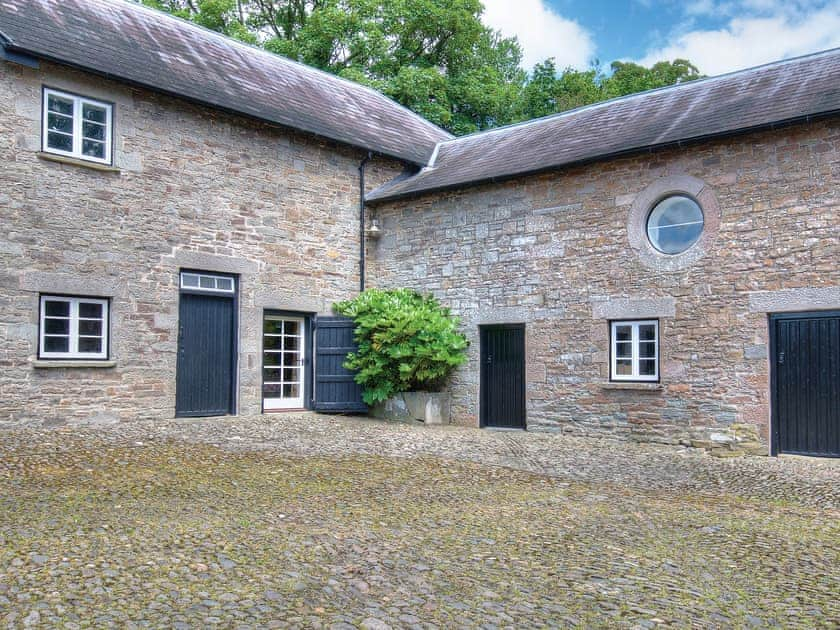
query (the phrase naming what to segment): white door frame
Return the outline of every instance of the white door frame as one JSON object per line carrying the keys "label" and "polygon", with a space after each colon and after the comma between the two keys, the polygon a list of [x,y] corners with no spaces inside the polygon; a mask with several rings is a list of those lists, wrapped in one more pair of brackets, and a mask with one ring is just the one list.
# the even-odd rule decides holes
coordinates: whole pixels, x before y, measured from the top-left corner
{"label": "white door frame", "polygon": [[[284,365],[286,353],[294,352],[285,350],[285,339],[291,335],[285,335],[285,328],[280,335],[276,333],[265,333],[264,328],[262,334],[262,386],[261,390],[263,407],[263,411],[268,411],[292,409],[303,409],[305,405],[305,392],[306,376],[305,371],[307,346],[305,317],[271,313],[266,311],[263,315],[263,327],[266,320],[289,322],[297,322],[299,334],[295,336],[299,339],[297,351],[298,357],[297,365]],[[281,349],[266,349],[265,342],[267,336],[281,337]],[[278,354],[282,357],[280,366],[267,366],[265,359],[268,354]],[[283,372],[290,368],[298,369],[298,381],[284,381]],[[277,385],[282,389],[277,397],[267,397],[265,391],[265,385]],[[273,369],[280,369],[281,375],[281,381],[271,381],[266,379],[267,370]],[[297,385],[297,396],[282,396],[286,385]]]}

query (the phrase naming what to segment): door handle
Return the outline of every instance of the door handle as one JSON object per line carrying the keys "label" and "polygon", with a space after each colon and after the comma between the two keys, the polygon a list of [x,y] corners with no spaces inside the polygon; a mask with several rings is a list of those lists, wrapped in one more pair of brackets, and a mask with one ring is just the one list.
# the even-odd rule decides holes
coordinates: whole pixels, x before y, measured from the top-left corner
{"label": "door handle", "polygon": [[785,353],[786,352],[782,351],[780,353],[779,351],[777,363],[780,365],[784,363],[785,359]]}
{"label": "door handle", "polygon": [[485,360],[486,365],[487,364],[491,364],[493,363],[493,359],[492,355],[488,355]]}

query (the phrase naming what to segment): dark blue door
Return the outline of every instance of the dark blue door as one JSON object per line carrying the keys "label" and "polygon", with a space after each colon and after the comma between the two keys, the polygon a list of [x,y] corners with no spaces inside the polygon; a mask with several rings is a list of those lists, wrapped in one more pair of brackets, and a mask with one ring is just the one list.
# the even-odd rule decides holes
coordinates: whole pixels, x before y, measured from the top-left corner
{"label": "dark blue door", "polygon": [[235,319],[235,301],[233,296],[206,295],[197,293],[182,293],[180,297],[176,400],[176,416],[213,416],[234,413],[234,394],[235,390],[234,371],[236,352]]}
{"label": "dark blue door", "polygon": [[840,312],[824,312],[779,314],[771,316],[771,331],[773,399],[773,452],[834,457],[840,457]]}
{"label": "dark blue door", "polygon": [[484,326],[480,328],[480,354],[481,358],[480,375],[480,423],[482,427],[526,429],[525,378],[525,327],[520,324],[500,325]]}
{"label": "dark blue door", "polygon": [[354,321],[340,317],[318,317],[315,322],[315,344],[314,395],[313,408],[317,411],[344,413],[352,413],[367,412],[367,407],[362,399],[362,387],[355,382],[353,373],[343,367],[347,355],[358,348],[354,340]]}

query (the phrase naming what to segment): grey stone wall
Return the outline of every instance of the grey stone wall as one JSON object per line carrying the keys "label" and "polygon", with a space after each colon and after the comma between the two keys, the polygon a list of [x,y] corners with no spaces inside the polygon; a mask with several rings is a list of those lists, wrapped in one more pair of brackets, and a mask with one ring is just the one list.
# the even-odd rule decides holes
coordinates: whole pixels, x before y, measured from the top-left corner
{"label": "grey stone wall", "polygon": [[[453,417],[462,424],[478,424],[478,325],[495,322],[525,322],[527,350],[527,411],[529,428],[551,428],[592,433],[614,433],[661,441],[700,438],[735,424],[751,425],[767,440],[769,423],[768,310],[794,303],[798,309],[840,307],[840,122],[835,119],[567,169],[563,171],[387,204],[375,209],[384,225],[371,282],[383,286],[409,286],[435,294],[458,314],[471,341],[470,361],[453,379]],[[707,208],[707,234],[682,260],[661,260],[645,249],[637,215],[640,200],[678,185],[686,180]],[[661,387],[628,387],[609,385],[608,319],[659,317],[662,356]]]}
{"label": "grey stone wall", "polygon": [[[263,308],[328,312],[333,302],[351,297],[358,288],[358,168],[363,152],[47,64],[37,70],[0,62],[0,341],[0,423],[114,422],[136,418],[165,418],[174,415],[179,268],[185,267],[240,274],[239,411],[246,414],[260,410],[261,320]],[[36,369],[38,295],[40,291],[112,297],[111,337],[113,368]],[[115,173],[39,159],[42,85],[115,102]],[[371,189],[396,175],[403,166],[378,159],[367,167]]]}

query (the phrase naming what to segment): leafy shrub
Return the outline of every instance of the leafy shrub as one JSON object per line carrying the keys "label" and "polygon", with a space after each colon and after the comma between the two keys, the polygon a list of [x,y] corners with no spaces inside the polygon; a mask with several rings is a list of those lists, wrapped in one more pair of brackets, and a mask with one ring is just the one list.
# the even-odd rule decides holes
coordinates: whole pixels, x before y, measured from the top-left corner
{"label": "leafy shrub", "polygon": [[432,296],[425,296],[409,289],[380,290],[368,289],[352,300],[336,303],[333,308],[337,313],[353,319],[355,323],[355,339],[358,345],[358,351],[349,355],[344,365],[348,369],[356,371],[355,381],[363,386],[363,398],[368,405],[383,401],[397,393],[408,391],[439,391],[453,370],[466,361],[467,338],[457,329],[460,322]]}

